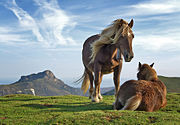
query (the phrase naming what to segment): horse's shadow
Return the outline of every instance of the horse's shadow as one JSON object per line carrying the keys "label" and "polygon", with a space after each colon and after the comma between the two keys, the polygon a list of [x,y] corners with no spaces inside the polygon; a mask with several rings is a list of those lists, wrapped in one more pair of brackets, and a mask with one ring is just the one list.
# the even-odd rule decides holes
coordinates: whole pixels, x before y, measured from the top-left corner
{"label": "horse's shadow", "polygon": [[102,102],[98,103],[88,102],[81,102],[77,103],[71,103],[55,104],[57,105],[51,104],[46,104],[48,103],[42,104],[25,104],[20,106],[23,107],[28,107],[38,109],[42,109],[43,111],[46,110],[44,111],[59,112],[79,112],[83,111],[96,110],[112,110],[112,105],[110,105],[106,103]]}

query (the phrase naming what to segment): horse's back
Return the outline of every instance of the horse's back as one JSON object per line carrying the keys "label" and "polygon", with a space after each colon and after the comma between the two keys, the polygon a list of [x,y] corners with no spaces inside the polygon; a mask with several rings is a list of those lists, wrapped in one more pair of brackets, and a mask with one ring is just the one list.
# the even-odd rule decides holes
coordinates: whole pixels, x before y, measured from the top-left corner
{"label": "horse's back", "polygon": [[91,44],[100,38],[99,34],[95,34],[97,35],[94,35],[90,37],[85,41],[83,45],[82,56],[83,64],[87,67],[89,65],[91,53]]}
{"label": "horse's back", "polygon": [[87,49],[85,48],[87,47],[95,41],[100,38],[100,35],[98,34],[94,35],[93,35],[86,39],[83,45],[83,49]]}
{"label": "horse's back", "polygon": [[121,85],[120,89],[120,93],[125,94],[128,92],[128,95],[130,93],[135,94],[135,92],[141,92],[147,90],[145,89],[150,89],[151,88],[150,83],[144,80],[130,80],[128,81],[127,81],[123,84]]}

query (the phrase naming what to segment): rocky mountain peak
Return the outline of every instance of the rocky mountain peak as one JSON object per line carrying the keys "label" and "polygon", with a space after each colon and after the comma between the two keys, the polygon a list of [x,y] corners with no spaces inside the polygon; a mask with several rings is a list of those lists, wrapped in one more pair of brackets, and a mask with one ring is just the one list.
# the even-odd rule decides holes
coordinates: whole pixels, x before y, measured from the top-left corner
{"label": "rocky mountain peak", "polygon": [[55,78],[54,74],[49,70],[45,70],[45,71],[41,73],[45,75],[43,76],[46,76],[50,78]]}
{"label": "rocky mountain peak", "polygon": [[49,70],[44,70],[46,71],[40,72],[36,74],[35,73],[30,75],[25,76],[21,76],[20,80],[17,82],[24,82],[31,81],[43,78],[48,79],[56,79],[56,78],[53,73]]}

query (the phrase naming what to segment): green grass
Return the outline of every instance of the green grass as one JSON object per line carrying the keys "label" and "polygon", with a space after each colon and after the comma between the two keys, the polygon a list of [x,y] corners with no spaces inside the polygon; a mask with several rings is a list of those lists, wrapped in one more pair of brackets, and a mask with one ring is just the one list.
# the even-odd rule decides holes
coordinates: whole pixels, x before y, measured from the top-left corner
{"label": "green grass", "polygon": [[180,93],[180,77],[170,77],[158,76],[161,81],[166,85],[168,93],[169,92],[171,92]]}
{"label": "green grass", "polygon": [[170,125],[176,124],[176,125],[180,124],[180,94],[168,94],[167,98],[168,102],[166,108],[160,110],[152,113],[139,111],[116,111],[112,110],[112,104],[114,101],[114,96],[104,96],[104,100],[99,103],[93,103],[86,97],[71,95],[65,96],[61,96],[45,97],[41,96],[21,95],[12,95],[8,96],[0,97],[0,124],[8,124],[17,125],[26,124],[30,125],[45,124],[49,125],[50,124],[98,124],[96,125],[104,124],[102,125],[117,124],[148,124],[146,125],[153,124],[165,124]]}

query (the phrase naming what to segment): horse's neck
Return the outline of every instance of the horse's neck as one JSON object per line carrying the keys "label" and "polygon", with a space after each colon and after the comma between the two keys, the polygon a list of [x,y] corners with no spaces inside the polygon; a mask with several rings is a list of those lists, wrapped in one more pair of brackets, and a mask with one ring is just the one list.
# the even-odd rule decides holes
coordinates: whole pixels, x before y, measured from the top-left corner
{"label": "horse's neck", "polygon": [[99,52],[100,53],[96,56],[99,56],[99,58],[97,58],[97,61],[101,62],[101,64],[106,65],[108,64],[108,67],[110,63],[111,66],[115,66],[119,64],[119,63],[116,58],[117,52],[117,50],[116,45],[112,44],[108,44],[107,46],[107,44],[103,46]]}
{"label": "horse's neck", "polygon": [[107,46],[106,49],[109,53],[110,57],[110,58],[114,58],[116,56],[117,50],[116,45],[115,44],[111,44]]}

